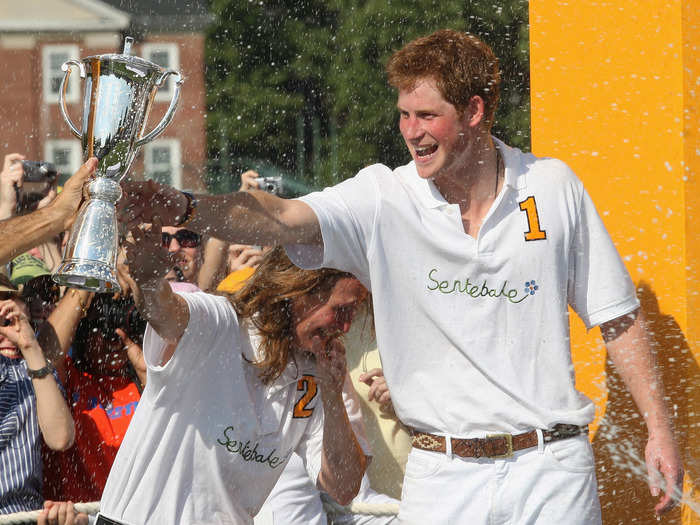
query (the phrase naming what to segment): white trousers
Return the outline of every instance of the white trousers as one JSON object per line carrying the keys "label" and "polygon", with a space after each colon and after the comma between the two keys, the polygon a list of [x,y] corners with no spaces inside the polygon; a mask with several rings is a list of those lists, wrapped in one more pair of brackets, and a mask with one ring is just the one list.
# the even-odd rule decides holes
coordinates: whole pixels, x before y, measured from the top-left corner
{"label": "white trousers", "polygon": [[406,525],[424,524],[449,525],[601,525],[601,515],[592,449],[587,437],[583,435],[557,441],[515,453],[513,457],[508,459],[464,458],[413,448],[409,455],[404,480],[399,518],[399,523]]}

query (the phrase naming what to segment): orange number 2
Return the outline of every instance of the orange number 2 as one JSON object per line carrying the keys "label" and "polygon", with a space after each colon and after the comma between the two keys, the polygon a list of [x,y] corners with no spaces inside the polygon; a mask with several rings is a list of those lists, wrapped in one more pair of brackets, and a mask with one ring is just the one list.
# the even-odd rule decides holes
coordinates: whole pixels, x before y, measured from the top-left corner
{"label": "orange number 2", "polygon": [[297,403],[295,404],[293,414],[294,418],[307,418],[311,416],[313,412],[313,408],[308,408],[308,406],[315,397],[317,393],[317,387],[314,376],[308,375],[304,375],[297,381],[297,391],[304,392],[304,393]]}

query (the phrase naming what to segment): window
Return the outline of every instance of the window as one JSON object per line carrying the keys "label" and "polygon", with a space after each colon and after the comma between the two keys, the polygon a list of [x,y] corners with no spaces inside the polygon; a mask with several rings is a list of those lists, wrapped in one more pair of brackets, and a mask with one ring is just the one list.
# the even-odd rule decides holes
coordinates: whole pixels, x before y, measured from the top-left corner
{"label": "window", "polygon": [[45,143],[45,153],[44,158],[55,165],[59,173],[59,185],[62,186],[65,182],[81,165],[81,145],[79,140],[50,140]]}
{"label": "window", "polygon": [[[165,69],[173,69],[179,72],[179,48],[174,44],[157,44],[144,44],[142,47],[142,57],[157,64]],[[165,85],[159,88],[155,97],[155,101],[165,101],[169,102],[172,98],[175,87],[175,80],[174,76],[169,76]]]}
{"label": "window", "polygon": [[[43,85],[44,99],[46,103],[57,103],[59,99],[59,94],[61,82],[65,74],[61,67],[63,63],[70,59],[79,59],[79,51],[77,45],[48,45],[43,47],[42,52],[42,59]],[[66,102],[71,103],[79,102],[79,90],[81,86],[81,80],[77,68],[73,67],[71,73],[66,92]]]}
{"label": "window", "polygon": [[180,142],[176,139],[160,139],[144,145],[145,178],[150,179],[179,188],[181,188],[181,165]]}

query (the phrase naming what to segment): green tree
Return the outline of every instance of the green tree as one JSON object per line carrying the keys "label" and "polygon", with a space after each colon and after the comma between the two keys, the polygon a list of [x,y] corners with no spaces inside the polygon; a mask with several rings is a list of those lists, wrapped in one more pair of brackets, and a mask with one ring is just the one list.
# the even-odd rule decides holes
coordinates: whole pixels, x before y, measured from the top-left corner
{"label": "green tree", "polygon": [[298,2],[280,0],[264,2],[213,0],[211,8],[217,21],[209,32],[206,50],[208,105],[208,132],[213,171],[217,174],[210,182],[214,190],[228,191],[237,185],[237,177],[230,177],[241,169],[251,167],[264,171],[271,165],[286,173],[297,171],[301,163],[296,155],[297,143],[306,138],[298,136],[299,119],[312,114],[322,121],[327,119],[328,93],[324,86],[329,54],[333,53],[333,28],[335,24],[335,13],[321,0]]}
{"label": "green tree", "polygon": [[217,20],[208,37],[207,56],[209,131],[213,176],[211,183],[212,191],[229,191],[237,185],[237,172],[252,167],[270,174],[281,171],[310,188],[331,184],[353,175],[360,168],[379,161],[394,167],[410,160],[397,130],[396,95],[386,82],[383,66],[392,52],[414,38],[444,27],[472,31],[490,43],[500,58],[503,75],[502,102],[496,117],[495,134],[518,147],[529,149],[529,98],[527,1],[500,2],[500,7],[482,0],[465,3],[451,0],[330,0],[274,1],[212,0],[212,10]]}
{"label": "green tree", "polygon": [[329,81],[335,94],[333,112],[338,125],[338,171],[335,177],[345,178],[364,166],[378,162],[393,166],[404,164],[410,159],[397,128],[396,93],[387,83],[384,68],[389,56],[407,42],[415,38],[445,27],[464,29],[465,25],[460,2],[433,0],[417,2],[409,0],[370,0],[365,2],[338,0],[339,21],[338,40],[343,47],[333,61]]}
{"label": "green tree", "polygon": [[529,63],[529,4],[527,0],[513,0],[506,2],[486,2],[482,0],[471,0],[466,3],[465,9],[468,31],[478,36],[491,46],[499,61],[502,76],[500,100],[493,131],[494,135],[503,139],[510,145],[529,151],[531,147],[530,136],[530,86]]}

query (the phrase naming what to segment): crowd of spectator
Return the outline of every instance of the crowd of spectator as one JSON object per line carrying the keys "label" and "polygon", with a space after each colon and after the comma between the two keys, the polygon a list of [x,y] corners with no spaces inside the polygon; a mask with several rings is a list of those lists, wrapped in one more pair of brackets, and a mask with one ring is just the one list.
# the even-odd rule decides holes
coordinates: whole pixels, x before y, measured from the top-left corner
{"label": "crowd of spectator", "polygon": [[[7,234],[42,220],[51,212],[52,225],[10,241],[0,253],[0,468],[0,514],[44,509],[38,523],[87,523],[87,516],[74,514],[72,503],[99,501],[111,467],[147,381],[142,345],[146,323],[134,304],[135,283],[130,276],[124,250],[120,250],[117,270],[121,291],[116,294],[98,294],[76,289],[62,289],[50,277],[61,261],[60,255],[82,196],[80,189],[95,166],[90,160],[66,184],[63,197],[55,181],[43,188],[44,193],[29,206],[19,206],[24,175],[22,154],[6,154],[0,179],[0,232]],[[165,279],[188,284],[193,289],[227,294],[237,291],[251,276],[269,248],[228,243],[205,237],[184,227],[162,227],[162,243],[170,255],[172,265]],[[310,506],[299,514],[325,520],[319,490],[308,480],[300,482]],[[347,406],[359,441],[366,443],[354,390],[348,379],[345,389]],[[285,507],[287,485],[283,483],[266,504],[266,509]],[[242,175],[241,191],[257,188],[257,173],[250,171]],[[307,475],[291,459],[286,480]],[[365,476],[363,487],[364,497],[376,497]],[[266,523],[263,512],[256,523]],[[394,518],[382,518],[381,523],[389,523]]]}

